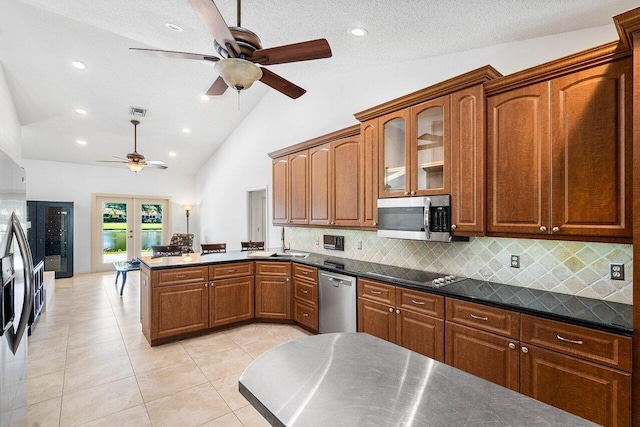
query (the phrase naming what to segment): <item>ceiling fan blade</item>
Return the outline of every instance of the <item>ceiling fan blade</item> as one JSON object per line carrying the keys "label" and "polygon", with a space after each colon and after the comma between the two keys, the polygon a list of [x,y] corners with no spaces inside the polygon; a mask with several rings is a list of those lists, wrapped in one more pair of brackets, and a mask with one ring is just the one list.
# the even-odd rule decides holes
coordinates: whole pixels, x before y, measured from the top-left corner
{"label": "ceiling fan blade", "polygon": [[124,164],[128,163],[128,161],[124,161],[108,160],[98,160],[95,162],[112,163],[124,163]]}
{"label": "ceiling fan blade", "polygon": [[213,0],[189,0],[189,2],[198,15],[200,19],[205,25],[217,43],[229,51],[229,55],[236,58],[240,52],[240,48],[229,30],[228,26],[225,21]]}
{"label": "ceiling fan blade", "polygon": [[211,86],[206,93],[206,94],[211,96],[220,95],[224,94],[224,93],[228,87],[228,86],[222,77],[218,77]]}
{"label": "ceiling fan blade", "polygon": [[319,59],[332,57],[331,49],[326,39],[315,40],[258,50],[254,51],[250,60],[261,65],[270,65]]}
{"label": "ceiling fan blade", "polygon": [[128,161],[126,162],[130,161],[128,159],[116,156],[112,156],[113,158],[118,159],[124,161]]}
{"label": "ceiling fan blade", "polygon": [[162,169],[166,169],[169,167],[161,161],[146,161],[146,166],[149,167]]}
{"label": "ceiling fan blade", "polygon": [[216,62],[221,59],[217,57],[212,55],[199,54],[182,52],[161,50],[153,49],[133,48],[129,48],[129,50],[135,53],[143,54],[148,56],[152,56],[166,58],[190,59],[195,60],[202,60],[207,61]]}
{"label": "ceiling fan blade", "polygon": [[293,99],[296,99],[303,95],[307,91],[278,75],[265,68],[261,68],[263,75],[260,81],[274,89],[288,96]]}

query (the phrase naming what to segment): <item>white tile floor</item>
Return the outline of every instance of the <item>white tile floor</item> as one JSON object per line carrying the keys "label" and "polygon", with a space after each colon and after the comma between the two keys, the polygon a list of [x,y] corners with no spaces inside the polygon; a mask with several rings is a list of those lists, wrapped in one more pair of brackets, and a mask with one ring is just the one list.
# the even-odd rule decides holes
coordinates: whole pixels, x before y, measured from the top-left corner
{"label": "white tile floor", "polygon": [[70,279],[57,279],[52,301],[40,318],[29,341],[29,351],[27,411],[17,410],[17,414],[26,413],[27,420],[17,418],[13,425],[48,426],[269,426],[238,391],[238,378],[246,366],[264,352],[280,344],[309,335],[306,331],[291,325],[253,324],[151,348],[142,334],[139,319],[139,274],[130,272],[123,297],[119,296],[114,281],[115,273],[77,275]]}

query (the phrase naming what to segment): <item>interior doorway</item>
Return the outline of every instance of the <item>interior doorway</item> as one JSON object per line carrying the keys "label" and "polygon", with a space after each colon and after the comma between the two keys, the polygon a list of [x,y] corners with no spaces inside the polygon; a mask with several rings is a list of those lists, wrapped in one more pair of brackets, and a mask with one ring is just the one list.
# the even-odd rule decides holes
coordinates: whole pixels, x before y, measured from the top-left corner
{"label": "interior doorway", "polygon": [[113,269],[112,262],[129,260],[142,256],[151,256],[151,245],[162,245],[169,240],[171,218],[169,198],[156,198],[140,196],[94,195],[92,222],[92,271],[105,271]]}
{"label": "interior doorway", "polygon": [[265,242],[265,245],[268,246],[268,240],[267,217],[268,210],[267,203],[267,186],[247,190],[247,208],[248,228],[247,236],[248,240],[258,242]]}

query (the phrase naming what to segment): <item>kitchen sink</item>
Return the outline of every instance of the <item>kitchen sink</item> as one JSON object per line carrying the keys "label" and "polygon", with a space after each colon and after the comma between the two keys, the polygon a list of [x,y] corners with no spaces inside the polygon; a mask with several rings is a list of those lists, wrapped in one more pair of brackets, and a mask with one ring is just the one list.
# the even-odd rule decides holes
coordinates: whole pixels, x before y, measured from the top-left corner
{"label": "kitchen sink", "polygon": [[292,252],[279,252],[275,254],[274,253],[273,257],[286,258],[298,258],[302,259],[307,258],[309,254],[308,253]]}

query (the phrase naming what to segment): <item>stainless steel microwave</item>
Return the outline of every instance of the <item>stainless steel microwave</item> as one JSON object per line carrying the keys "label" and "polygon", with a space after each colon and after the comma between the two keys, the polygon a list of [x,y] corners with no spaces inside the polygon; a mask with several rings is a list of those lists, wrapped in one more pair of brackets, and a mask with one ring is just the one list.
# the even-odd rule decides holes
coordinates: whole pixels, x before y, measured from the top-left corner
{"label": "stainless steel microwave", "polygon": [[378,199],[378,236],[390,238],[443,242],[450,242],[454,240],[468,240],[468,238],[453,238],[451,234],[451,216],[450,195],[435,195],[433,196]]}

